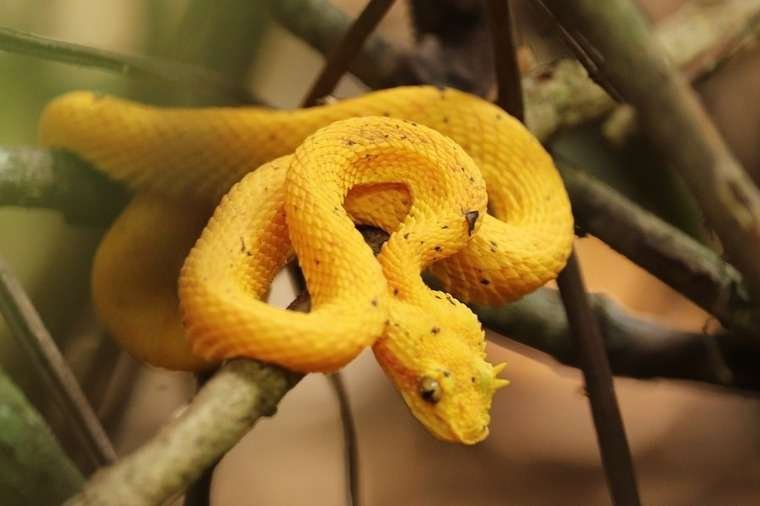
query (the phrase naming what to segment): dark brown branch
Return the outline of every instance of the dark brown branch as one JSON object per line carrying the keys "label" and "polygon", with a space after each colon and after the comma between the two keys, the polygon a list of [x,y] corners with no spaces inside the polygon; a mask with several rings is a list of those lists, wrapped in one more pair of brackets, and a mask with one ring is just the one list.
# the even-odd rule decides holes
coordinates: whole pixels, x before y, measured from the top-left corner
{"label": "dark brown branch", "polygon": [[366,40],[375,29],[393,4],[395,0],[370,0],[365,8],[351,25],[343,37],[331,50],[327,57],[325,65],[301,104],[305,107],[315,105],[319,99],[331,94],[362,48]]}
{"label": "dark brown branch", "polygon": [[676,228],[631,201],[610,187],[582,171],[568,167],[560,161],[559,166],[564,181],[571,198],[576,222],[582,230],[595,236],[684,295],[705,310],[718,318],[725,327],[747,332],[760,327],[739,273],[711,250]]}
{"label": "dark brown branch", "polygon": [[633,463],[617,401],[612,380],[612,376],[603,341],[588,300],[575,253],[572,253],[565,268],[560,274],[557,281],[574,343],[577,350],[589,398],[601,455],[610,491],[614,504],[624,506],[640,504]]}
{"label": "dark brown branch", "polygon": [[[576,256],[573,250],[565,268],[560,272],[557,281],[575,347],[578,353],[588,394],[603,465],[614,504],[636,506],[640,503],[630,450],[618,406],[604,344],[588,300]],[[517,66],[508,5],[505,0],[489,0],[490,27],[494,48],[499,105],[520,119],[523,113],[523,104],[519,70]]]}
{"label": "dark brown branch", "polygon": [[720,238],[727,252],[751,288],[760,294],[760,264],[755,256],[760,249],[760,192],[728,149],[687,81],[664,56],[664,50],[652,35],[643,16],[630,0],[609,0],[602,3],[591,0],[542,0],[572,36],[584,46],[585,51],[593,60],[593,72],[602,80],[609,83],[636,108],[642,130],[648,135],[666,159],[688,184],[706,216]]}
{"label": "dark brown branch", "polygon": [[[668,328],[653,321],[632,316],[610,298],[600,294],[590,295],[591,304],[602,333],[613,374],[645,379],[656,378],[674,378],[753,390],[760,388],[760,382],[755,365],[760,358],[760,346],[749,341],[739,334],[722,332],[714,335],[700,332],[684,332]],[[579,357],[570,340],[567,321],[559,295],[555,290],[541,289],[510,305],[494,308],[476,305],[472,307],[485,326],[505,336],[544,352],[563,363],[578,367]],[[499,343],[499,335],[491,335],[494,342]]]}
{"label": "dark brown branch", "polygon": [[525,114],[519,67],[517,57],[511,10],[510,0],[487,0],[490,36],[492,43],[494,64],[497,87],[497,93],[496,104],[513,116],[523,121]]}
{"label": "dark brown branch", "polygon": [[360,506],[361,502],[359,457],[358,450],[358,442],[355,423],[350,407],[350,402],[345,384],[343,380],[342,373],[339,371],[333,374],[327,376],[336,394],[337,399],[339,403],[341,423],[344,437],[344,458],[345,474],[347,483],[346,492],[346,504],[350,506]]}

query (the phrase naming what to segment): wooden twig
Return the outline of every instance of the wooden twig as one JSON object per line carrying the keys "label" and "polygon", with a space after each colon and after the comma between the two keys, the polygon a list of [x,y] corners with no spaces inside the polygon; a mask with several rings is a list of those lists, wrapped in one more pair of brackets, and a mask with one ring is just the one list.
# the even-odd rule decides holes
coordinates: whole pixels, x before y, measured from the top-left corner
{"label": "wooden twig", "polygon": [[490,37],[493,49],[493,57],[497,87],[497,95],[496,102],[500,107],[514,116],[524,121],[525,113],[521,78],[517,58],[516,48],[511,10],[510,0],[487,0]]}
{"label": "wooden twig", "polygon": [[576,222],[582,230],[597,237],[713,315],[727,328],[750,333],[760,328],[759,322],[740,274],[713,251],[678,229],[637,205],[615,190],[587,173],[573,168],[558,159],[558,166],[571,199]]}
{"label": "wooden twig", "polygon": [[95,468],[112,463],[116,460],[116,454],[106,433],[81,389],[74,375],[19,282],[12,274],[1,257],[0,259],[0,311],[21,348],[25,350],[50,388],[54,398],[75,427],[82,440]]}
{"label": "wooden twig", "polygon": [[760,293],[760,266],[755,253],[760,250],[760,192],[728,149],[687,81],[666,58],[661,45],[655,40],[642,14],[630,0],[611,0],[601,3],[590,0],[542,0],[573,37],[585,45],[587,53],[593,58],[595,71],[600,78],[611,83],[636,109],[642,129],[660,150],[664,158],[684,179],[699,203],[706,217],[720,238],[727,253],[753,291]]}
{"label": "wooden twig", "polygon": [[366,40],[375,29],[389,9],[393,6],[394,0],[369,0],[368,4],[350,26],[341,40],[337,42],[327,57],[325,65],[301,104],[305,107],[315,105],[319,99],[331,94],[363,46]]}
{"label": "wooden twig", "polygon": [[113,182],[82,159],[65,151],[31,147],[14,147],[4,149],[0,148],[0,206],[13,206],[47,208],[60,211],[66,220],[77,225],[104,226],[110,224],[128,201],[128,193],[122,185]]}
{"label": "wooden twig", "polygon": [[[590,294],[590,300],[592,309],[601,331],[613,374],[645,379],[656,378],[673,378],[751,390],[760,389],[760,380],[755,365],[760,358],[760,347],[740,334],[721,332],[713,335],[702,332],[686,332],[666,327],[652,320],[633,316],[610,298],[600,294]],[[559,295],[555,290],[544,288],[504,307],[471,306],[486,327],[512,339],[544,352],[565,364],[579,367],[579,356],[570,339],[567,320]],[[490,334],[491,341],[500,343],[500,335]]]}
{"label": "wooden twig", "polygon": [[340,415],[344,440],[344,458],[345,474],[347,483],[346,490],[346,504],[350,506],[358,506],[362,505],[360,481],[361,478],[359,460],[358,443],[355,422],[350,407],[350,402],[345,384],[343,380],[342,373],[339,371],[327,377],[336,394],[340,409]]}
{"label": "wooden twig", "polygon": [[183,89],[206,94],[215,94],[231,98],[244,103],[258,103],[257,98],[240,86],[230,83],[219,74],[208,69],[184,63],[117,53],[52,39],[0,26],[0,50],[37,57],[48,60],[94,68],[140,79],[155,79],[179,86]]}
{"label": "wooden twig", "polygon": [[601,455],[610,491],[614,504],[620,506],[638,506],[640,502],[632,460],[612,381],[612,376],[602,337],[590,307],[575,253],[570,256],[567,265],[557,279],[558,285],[567,316],[571,335],[577,349],[589,399]]}
{"label": "wooden twig", "polygon": [[274,415],[278,401],[303,377],[276,367],[248,360],[232,360],[224,365],[206,384],[183,413],[137,450],[109,467],[98,471],[78,494],[67,501],[67,505],[96,505],[161,504],[185,490],[200,474],[236,444],[261,417]]}
{"label": "wooden twig", "polygon": [[[616,505],[635,506],[639,504],[638,491],[631,456],[617,402],[606,350],[587,296],[574,250],[565,268],[560,272],[557,281],[569,324],[570,334],[575,345],[589,398],[598,442],[611,495]],[[490,21],[499,93],[500,106],[522,120],[523,105],[520,88],[520,75],[516,64],[508,66],[498,61],[508,53],[516,51],[512,42],[512,31],[507,0],[489,0],[489,13],[498,18]],[[516,55],[512,53],[511,60],[516,61]]]}

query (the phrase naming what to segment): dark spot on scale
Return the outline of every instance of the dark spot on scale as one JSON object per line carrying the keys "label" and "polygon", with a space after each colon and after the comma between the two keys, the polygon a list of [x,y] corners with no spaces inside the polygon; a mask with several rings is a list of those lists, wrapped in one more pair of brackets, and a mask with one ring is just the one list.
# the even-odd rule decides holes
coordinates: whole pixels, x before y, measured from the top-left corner
{"label": "dark spot on scale", "polygon": [[371,305],[375,307],[379,306],[378,305],[378,300],[377,298],[373,298],[371,301]]}
{"label": "dark spot on scale", "polygon": [[476,223],[479,216],[479,211],[469,211],[465,213],[465,217],[467,221],[468,225],[468,233],[471,235],[474,229]]}
{"label": "dark spot on scale", "polygon": [[431,329],[431,333],[434,334],[434,335],[439,333],[440,332],[440,328],[435,326],[434,325]]}
{"label": "dark spot on scale", "polygon": [[408,232],[404,234],[403,237],[404,239],[408,239],[410,234],[410,232],[409,234]]}
{"label": "dark spot on scale", "polygon": [[442,251],[442,247],[439,245],[437,245],[434,247],[435,251],[439,252]]}
{"label": "dark spot on scale", "polygon": [[398,288],[394,288],[392,293],[393,293],[394,296],[398,295],[399,291],[399,289]]}
{"label": "dark spot on scale", "polygon": [[449,118],[445,116],[444,116],[442,120],[444,124],[448,124],[449,120]]}
{"label": "dark spot on scale", "polygon": [[471,377],[471,383],[473,383],[473,385],[476,381],[476,379],[473,375],[473,377]]}
{"label": "dark spot on scale", "polygon": [[385,117],[389,117],[390,115],[390,113],[386,111],[381,114]]}
{"label": "dark spot on scale", "polygon": [[469,179],[471,183],[474,183],[475,182],[475,178],[471,176]]}
{"label": "dark spot on scale", "polygon": [[445,377],[450,377],[451,375],[452,374],[448,371],[443,371],[444,378]]}
{"label": "dark spot on scale", "polygon": [[437,299],[442,300],[442,297],[440,295],[436,294],[433,296]]}
{"label": "dark spot on scale", "polygon": [[491,240],[492,241],[489,241],[492,246],[494,247],[498,247],[498,245],[495,241]]}
{"label": "dark spot on scale", "polygon": [[346,140],[346,145],[348,146],[352,146],[356,144],[356,142],[355,141],[348,139],[350,140]]}
{"label": "dark spot on scale", "polygon": [[315,259],[315,265],[320,265],[320,261],[319,259]]}
{"label": "dark spot on scale", "polygon": [[402,140],[406,140],[407,138],[407,136],[405,135],[401,135],[400,138]]}
{"label": "dark spot on scale", "polygon": [[449,228],[448,225],[444,225],[440,228],[443,229],[447,229]]}
{"label": "dark spot on scale", "polygon": [[491,281],[485,278],[481,278],[480,281],[481,284],[484,285],[489,285]]}

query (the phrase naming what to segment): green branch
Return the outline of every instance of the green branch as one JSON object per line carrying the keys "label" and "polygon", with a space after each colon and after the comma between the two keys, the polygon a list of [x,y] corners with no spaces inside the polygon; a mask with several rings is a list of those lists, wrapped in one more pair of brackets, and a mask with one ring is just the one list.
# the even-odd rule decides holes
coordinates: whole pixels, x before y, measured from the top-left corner
{"label": "green branch", "polygon": [[59,504],[66,498],[77,491],[84,484],[84,478],[65,454],[47,425],[21,392],[0,369],[0,494],[3,504],[10,506],[17,506],[37,504]]}
{"label": "green branch", "polygon": [[67,221],[81,225],[102,226],[109,225],[127,202],[128,194],[122,186],[113,182],[78,157],[65,151],[22,147],[0,149],[0,206],[14,206],[47,208],[60,211]]}
{"label": "green branch", "polygon": [[117,53],[51,39],[0,26],[0,50],[27,55],[53,61],[98,69],[136,78],[153,79],[174,84],[184,90],[189,90],[200,93],[230,97],[242,102],[258,103],[257,99],[238,85],[230,83],[219,74],[210,70],[189,64],[177,62]]}

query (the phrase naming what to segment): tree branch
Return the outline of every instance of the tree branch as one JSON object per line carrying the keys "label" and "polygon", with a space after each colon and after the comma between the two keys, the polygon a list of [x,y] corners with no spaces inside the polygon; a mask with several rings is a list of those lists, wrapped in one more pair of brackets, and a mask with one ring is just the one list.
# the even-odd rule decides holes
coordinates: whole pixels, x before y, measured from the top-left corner
{"label": "tree branch", "polygon": [[116,53],[43,37],[29,33],[19,31],[0,26],[0,50],[27,55],[48,60],[94,68],[136,78],[156,79],[180,86],[184,89],[206,94],[215,94],[236,99],[241,102],[258,103],[257,99],[246,90],[235,84],[229,82],[221,75],[211,70],[186,63]]}
{"label": "tree branch", "polygon": [[[603,335],[612,370],[617,375],[646,379],[653,378],[673,378],[754,390],[760,389],[760,379],[756,372],[756,364],[760,357],[760,346],[751,343],[739,334],[721,332],[715,335],[673,330],[652,321],[632,316],[611,299],[601,294],[593,294],[590,298],[595,315]],[[505,307],[471,306],[485,326],[503,335],[544,352],[561,362],[571,366],[578,367],[578,357],[568,336],[567,319],[558,293],[554,290],[543,288]],[[493,335],[494,342],[500,343],[501,336]]]}
{"label": "tree branch", "polygon": [[260,417],[273,415],[280,400],[302,377],[282,369],[248,360],[232,360],[224,365],[199,392],[190,405],[178,418],[163,428],[147,443],[112,466],[98,471],[88,482],[79,494],[67,501],[68,505],[161,504],[185,490],[207,467],[236,444]]}
{"label": "tree branch", "polygon": [[56,210],[62,213],[66,220],[81,225],[106,226],[112,222],[127,202],[129,196],[123,186],[113,182],[86,162],[72,154],[61,150],[27,147],[15,147],[11,148],[0,148],[0,206],[42,207]]}
{"label": "tree branch", "polygon": [[[760,12],[760,0],[698,0],[683,8],[655,28],[655,33],[677,65],[689,69],[690,77],[696,78],[707,72],[711,72],[721,60],[731,55],[747,37],[760,31],[757,17]],[[523,77],[524,98],[526,106],[526,124],[540,140],[545,140],[557,130],[596,119],[611,111],[617,105],[601,88],[592,82],[577,61],[563,60],[548,69],[544,69],[537,75]],[[408,53],[398,48],[376,33],[369,37],[350,67],[351,72],[369,87],[375,89],[422,83],[446,84],[468,91],[483,93],[489,88],[478,81],[482,78],[450,67],[448,59],[439,59],[416,52]],[[327,0],[270,0],[273,15],[286,29],[321,53],[327,54],[349,27],[352,19]]]}
{"label": "tree branch", "polygon": [[19,282],[12,274],[1,257],[0,260],[0,311],[13,336],[38,368],[41,376],[50,388],[51,397],[56,401],[66,415],[73,423],[77,433],[83,444],[83,449],[89,456],[94,468],[111,463],[116,460],[116,454],[107,435],[74,375]]}
{"label": "tree branch", "polygon": [[0,370],[0,495],[3,499],[3,503],[10,506],[18,506],[34,504],[59,504],[83,485],[85,479],[63,451],[44,420],[2,370]]}
{"label": "tree branch", "polygon": [[586,0],[567,1],[559,0],[542,0],[572,36],[583,44],[584,50],[593,64],[590,73],[611,84],[636,108],[641,127],[690,187],[707,218],[721,239],[726,250],[754,291],[760,292],[760,266],[755,253],[760,250],[760,192],[727,148],[701,104],[685,79],[663,56],[664,51],[651,34],[643,16],[629,0],[612,0],[602,3]]}
{"label": "tree branch", "polygon": [[560,161],[558,165],[572,202],[574,216],[581,229],[597,237],[716,317],[725,327],[749,332],[760,328],[760,323],[752,305],[740,274],[711,250],[676,228],[631,201],[610,187],[584,172],[567,166]]}

